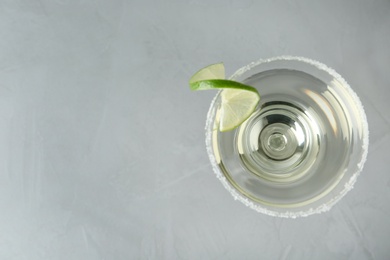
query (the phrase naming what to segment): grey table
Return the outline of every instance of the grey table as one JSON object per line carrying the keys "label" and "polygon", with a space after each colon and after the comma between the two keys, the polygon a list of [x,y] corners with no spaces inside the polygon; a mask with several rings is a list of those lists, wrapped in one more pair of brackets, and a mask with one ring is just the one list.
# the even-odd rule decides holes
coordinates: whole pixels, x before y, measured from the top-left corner
{"label": "grey table", "polygon": [[[390,140],[390,1],[263,1],[245,0],[215,1],[25,0],[0,0],[0,259],[30,260],[41,259],[300,259],[390,259],[390,172],[388,167]],[[192,93],[186,82],[194,72],[205,65],[221,61],[225,63],[228,74],[253,61],[283,54],[302,56],[318,60],[333,68],[345,78],[360,97],[365,107],[370,127],[370,145],[367,163],[353,190],[329,212],[300,219],[280,219],[259,214],[233,199],[213,174],[204,146],[204,124],[209,104],[215,92]]]}

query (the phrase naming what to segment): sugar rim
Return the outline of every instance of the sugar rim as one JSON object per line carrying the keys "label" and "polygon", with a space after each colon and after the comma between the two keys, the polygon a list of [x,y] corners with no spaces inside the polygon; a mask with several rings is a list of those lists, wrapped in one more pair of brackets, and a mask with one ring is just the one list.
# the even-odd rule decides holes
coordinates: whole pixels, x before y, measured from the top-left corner
{"label": "sugar rim", "polygon": [[261,64],[281,60],[289,60],[305,62],[318,68],[328,73],[340,82],[345,88],[354,101],[358,108],[363,127],[363,143],[362,147],[363,151],[362,157],[359,163],[357,164],[358,170],[352,174],[348,182],[344,186],[343,190],[329,201],[315,208],[311,208],[307,210],[294,212],[290,211],[278,212],[268,209],[258,204],[256,204],[240,193],[231,185],[223,174],[219,167],[213,152],[212,145],[212,127],[210,127],[213,121],[211,116],[214,105],[219,95],[219,92],[212,100],[207,116],[206,124],[205,128],[206,132],[206,149],[214,172],[223,185],[232,195],[234,199],[239,201],[258,212],[272,216],[288,218],[292,218],[303,217],[328,211],[353,188],[358,176],[362,170],[367,158],[369,139],[369,132],[367,118],[362,104],[359,98],[349,85],[344,78],[331,68],[315,60],[297,56],[278,56],[267,59],[261,59],[255,62],[253,62],[237,70],[229,79],[233,79],[241,75],[252,68]]}

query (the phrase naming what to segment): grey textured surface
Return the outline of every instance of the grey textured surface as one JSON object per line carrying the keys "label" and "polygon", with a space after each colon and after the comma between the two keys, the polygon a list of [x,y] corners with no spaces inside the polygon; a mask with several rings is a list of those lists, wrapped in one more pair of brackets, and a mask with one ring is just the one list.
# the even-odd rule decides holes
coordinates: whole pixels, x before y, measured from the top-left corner
{"label": "grey textured surface", "polygon": [[[11,0],[0,0],[0,259],[300,259],[390,259],[390,172],[388,167],[390,139],[390,75],[390,1],[256,1],[252,0],[206,1]],[[262,215],[233,200],[214,175],[206,154],[204,142],[204,125],[209,104],[215,92],[191,93],[186,82],[193,72],[207,64],[224,61],[229,74],[252,61],[283,54],[302,56],[318,60],[333,68],[345,78],[360,97],[365,107],[370,127],[370,145],[368,159],[354,189],[328,213],[301,219],[280,219]]]}

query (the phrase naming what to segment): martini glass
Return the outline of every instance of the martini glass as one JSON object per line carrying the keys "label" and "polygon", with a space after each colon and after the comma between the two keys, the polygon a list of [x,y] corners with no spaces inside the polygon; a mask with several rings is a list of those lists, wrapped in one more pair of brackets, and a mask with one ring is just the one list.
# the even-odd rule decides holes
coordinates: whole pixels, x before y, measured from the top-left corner
{"label": "martini glass", "polygon": [[261,95],[261,99],[255,112],[242,124],[232,131],[220,132],[217,127],[219,122],[221,101],[221,92],[218,93],[212,102],[208,113],[206,125],[206,146],[213,169],[219,179],[235,198],[256,211],[273,216],[294,218],[327,211],[353,187],[366,159],[368,147],[368,126],[363,107],[357,95],[340,75],[322,63],[302,57],[283,56],[254,62],[238,70],[230,79],[255,87]]}

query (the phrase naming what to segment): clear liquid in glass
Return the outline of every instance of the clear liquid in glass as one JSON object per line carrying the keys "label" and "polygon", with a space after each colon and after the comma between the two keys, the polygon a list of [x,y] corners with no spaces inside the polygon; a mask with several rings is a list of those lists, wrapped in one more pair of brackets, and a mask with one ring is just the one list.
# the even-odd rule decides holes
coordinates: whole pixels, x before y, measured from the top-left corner
{"label": "clear liquid in glass", "polygon": [[338,74],[318,63],[302,58],[284,57],[250,66],[237,72],[232,78],[258,89],[261,99],[257,109],[250,118],[235,130],[221,133],[216,126],[219,120],[219,96],[217,95],[209,111],[207,131],[207,139],[210,158],[218,176],[235,197],[254,209],[270,215],[288,217],[305,216],[327,210],[351,188],[364,163],[368,142],[368,130],[363,109],[356,95]]}

